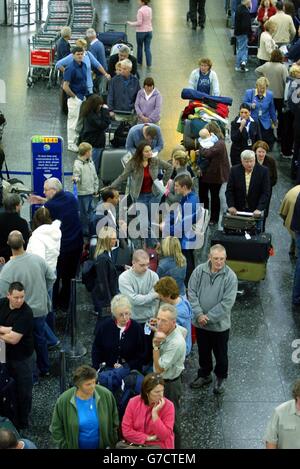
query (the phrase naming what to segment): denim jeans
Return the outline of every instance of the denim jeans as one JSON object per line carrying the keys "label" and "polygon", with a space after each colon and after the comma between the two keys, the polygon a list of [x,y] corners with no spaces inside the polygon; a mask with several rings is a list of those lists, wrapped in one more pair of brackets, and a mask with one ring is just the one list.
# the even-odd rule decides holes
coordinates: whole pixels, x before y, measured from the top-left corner
{"label": "denim jeans", "polygon": [[89,234],[89,224],[91,216],[93,212],[93,195],[89,194],[91,195],[78,195],[78,202],[80,215],[80,219],[82,227],[83,233],[86,236],[90,235]]}
{"label": "denim jeans", "polygon": [[103,149],[104,148],[93,148],[92,153],[92,159],[94,163],[97,175],[99,175],[100,170],[101,166],[101,160]]}
{"label": "denim jeans", "polygon": [[292,300],[293,304],[295,304],[300,305],[300,255],[299,257],[300,249],[300,232],[295,232],[296,252],[298,252],[298,254],[294,275],[294,280],[292,296]]}
{"label": "denim jeans", "polygon": [[[45,333],[47,342],[47,346],[53,346],[57,344],[58,340],[57,336],[56,336],[51,328],[48,324],[48,322],[45,322]],[[53,315],[53,312],[52,313]]]}
{"label": "denim jeans", "polygon": [[240,67],[241,63],[243,62],[247,63],[248,57],[248,36],[246,35],[237,35],[236,38],[237,47],[236,54],[236,67]]}
{"label": "denim jeans", "polygon": [[[157,244],[157,239],[155,235],[154,231],[151,227],[151,205],[155,203],[159,203],[161,198],[160,196],[156,197],[151,193],[141,193],[137,199],[137,203],[143,204],[147,207],[148,213],[148,218],[149,219],[145,220],[142,215],[139,215],[140,229],[143,235],[148,232],[148,237],[141,236],[144,238],[145,243],[148,248],[153,247]],[[147,222],[147,227],[145,226]]]}
{"label": "denim jeans", "polygon": [[136,34],[137,50],[137,63],[141,65],[143,61],[143,43],[144,45],[145,52],[146,58],[146,63],[149,68],[152,64],[152,56],[150,48],[150,44],[152,39],[152,33],[151,31],[149,32],[137,32]]}
{"label": "denim jeans", "polygon": [[46,316],[41,316],[43,317],[34,318],[34,332],[33,330],[34,338],[34,343],[36,352],[37,360],[37,364],[39,371],[43,374],[49,372],[50,363],[49,365],[48,347],[46,335],[45,326]]}

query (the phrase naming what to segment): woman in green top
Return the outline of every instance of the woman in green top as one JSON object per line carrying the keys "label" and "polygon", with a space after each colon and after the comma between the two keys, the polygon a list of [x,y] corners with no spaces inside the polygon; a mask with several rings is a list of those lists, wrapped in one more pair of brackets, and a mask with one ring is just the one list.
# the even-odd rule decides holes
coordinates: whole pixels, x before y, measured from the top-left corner
{"label": "woman in green top", "polygon": [[87,365],[83,365],[75,370],[73,377],[74,386],[63,393],[58,399],[55,406],[50,429],[53,439],[60,449],[86,449],[109,448],[114,447],[118,439],[118,430],[119,424],[118,413],[116,403],[112,394],[108,389],[96,384],[96,370]]}

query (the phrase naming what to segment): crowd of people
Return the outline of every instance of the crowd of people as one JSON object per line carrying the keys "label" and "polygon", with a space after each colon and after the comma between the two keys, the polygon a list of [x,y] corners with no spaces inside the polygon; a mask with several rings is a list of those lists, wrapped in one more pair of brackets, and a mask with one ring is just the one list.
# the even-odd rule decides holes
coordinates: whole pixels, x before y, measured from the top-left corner
{"label": "crowd of people", "polygon": [[[74,163],[72,180],[78,187],[77,197],[63,188],[61,181],[51,176],[44,184],[44,196],[30,196],[31,203],[44,205],[35,212],[31,227],[20,217],[21,199],[15,194],[6,195],[0,217],[0,337],[6,344],[8,372],[16,381],[18,417],[14,423],[19,431],[28,428],[33,384],[50,373],[48,349],[60,345],[55,328],[55,312],[69,310],[71,278],[76,278],[84,243],[96,238],[95,249],[90,242],[90,264],[91,298],[97,318],[90,362],[77,368],[73,376],[73,386],[59,397],[54,407],[50,430],[55,444],[62,449],[114,448],[122,438],[129,444],[166,449],[181,448],[180,399],[182,395],[182,374],[192,347],[194,329],[199,357],[198,374],[189,386],[196,390],[213,383],[213,392],[217,395],[225,393],[228,374],[228,345],[231,322],[231,312],[236,300],[238,281],[236,274],[226,263],[226,249],[220,243],[211,246],[207,262],[196,264],[197,237],[203,222],[201,202],[210,212],[210,226],[218,225],[221,214],[219,193],[222,185],[227,183],[226,200],[229,213],[234,216],[238,211],[251,212],[258,220],[257,229],[264,232],[272,194],[277,178],[276,162],[271,154],[275,139],[280,142],[283,156],[290,158],[293,149],[292,175],[300,183],[298,106],[290,105],[300,66],[294,63],[287,71],[276,45],[291,42],[296,31],[290,15],[283,12],[280,2],[262,1],[257,14],[261,27],[260,66],[255,70],[260,77],[252,88],[245,90],[239,113],[231,122],[231,146],[229,158],[221,125],[215,122],[207,122],[200,132],[196,147],[197,158],[193,165],[185,146],[175,146],[168,162],[158,156],[165,144],[160,127],[162,98],[151,77],[147,77],[141,90],[137,71],[142,64],[144,44],[147,67],[151,67],[152,12],[149,0],[140,0],[137,21],[127,23],[137,29],[137,60],[126,45],[106,61],[103,46],[92,28],[87,31],[88,49],[85,40],[79,40],[71,53],[68,44],[71,34],[70,28],[64,28],[58,49],[59,59],[56,66],[63,71],[63,90],[68,97],[68,149],[79,154]],[[106,141],[105,133],[112,119],[123,120],[125,111],[131,126],[125,145],[129,158],[122,173],[108,187],[102,188],[98,205],[94,203],[100,189],[98,176],[101,166],[101,151]],[[293,399],[276,408],[265,437],[267,448],[299,448],[300,380],[294,386]],[[129,400],[124,415],[120,416],[116,395],[98,383],[97,371],[104,364],[110,370],[137,371],[144,375],[140,392]],[[211,60],[203,57],[190,75],[188,88],[208,95],[219,97],[222,91]],[[292,236],[291,251],[300,254],[300,199],[299,185],[282,200],[281,215]],[[236,24],[248,31],[237,30],[237,70],[246,71],[245,35],[249,32],[250,0],[243,0],[235,13]],[[190,9],[193,30],[197,28],[197,3],[200,28],[205,27],[205,1],[191,2]],[[19,440],[6,430],[0,430],[0,448],[26,447],[26,440]],[[292,302],[297,308],[300,304],[300,255],[296,264]],[[283,34],[274,38],[276,16],[287,15],[288,41]],[[141,208],[132,214],[138,225],[138,237],[130,229],[128,214],[132,206]],[[109,81],[107,105],[99,94],[104,79]],[[120,199],[118,189],[127,181],[126,208]],[[130,253],[128,264],[120,261],[122,251]],[[287,127],[292,139],[281,139]],[[92,68],[99,71],[93,83]]]}

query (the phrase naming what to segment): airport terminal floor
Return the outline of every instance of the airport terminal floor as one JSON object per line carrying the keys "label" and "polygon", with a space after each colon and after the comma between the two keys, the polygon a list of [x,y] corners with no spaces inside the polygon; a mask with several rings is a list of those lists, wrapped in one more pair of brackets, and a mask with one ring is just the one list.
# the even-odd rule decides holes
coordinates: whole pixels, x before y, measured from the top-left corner
{"label": "airport terminal floor", "polygon": [[[278,214],[280,203],[284,195],[293,185],[289,177],[289,161],[280,159],[279,150],[275,143],[273,155],[278,163],[279,179],[273,191],[266,231],[271,233],[275,254],[268,262],[266,279],[257,284],[246,283],[239,287],[245,292],[238,296],[232,312],[232,325],[229,344],[229,373],[225,393],[219,398],[212,393],[212,386],[199,390],[190,390],[189,384],[197,375],[197,349],[195,345],[183,375],[184,387],[181,410],[182,448],[264,448],[263,434],[274,407],[291,398],[291,387],[300,372],[299,365],[292,360],[293,341],[300,338],[300,313],[292,310],[291,297],[294,263],[289,256],[289,236]],[[152,42],[153,64],[151,71],[147,71],[145,65],[141,72],[142,79],[150,73],[163,97],[163,109],[161,125],[166,144],[162,157],[168,160],[171,148],[181,140],[181,135],[176,132],[179,113],[186,103],[180,98],[181,89],[186,86],[191,70],[196,68],[198,58],[205,56],[212,58],[214,69],[219,76],[222,95],[231,96],[234,100],[231,108],[230,119],[235,117],[245,89],[252,87],[255,81],[256,58],[249,60],[249,73],[242,74],[234,71],[235,60],[229,38],[223,0],[210,0],[206,2],[207,20],[205,29],[192,30],[186,22],[188,0],[152,0],[154,29]],[[27,88],[28,51],[27,40],[36,30],[32,28],[0,27],[1,54],[0,63],[0,78],[6,83],[6,102],[0,104],[7,120],[3,141],[9,169],[13,171],[31,172],[30,140],[33,135],[60,135],[66,140],[66,120],[59,107],[59,89],[48,90],[45,83],[37,82],[33,88]],[[54,404],[59,394],[59,378],[58,351],[50,354],[52,362],[51,377],[42,379],[34,389],[31,427],[22,435],[34,441],[38,448],[53,448],[49,427]],[[88,352],[84,357],[67,361],[68,373],[79,364],[90,363],[90,352],[96,318],[92,313],[92,307],[83,285],[78,285],[77,304],[79,315],[79,339],[87,348]],[[95,0],[100,30],[103,21],[124,22],[135,18],[137,1]],[[65,172],[71,172],[75,155],[65,150],[63,160]],[[67,316],[61,315],[58,319],[59,336],[63,340]],[[206,259],[211,232],[209,227],[207,242],[201,253],[201,259]],[[135,44],[135,33],[133,27],[129,31],[129,41]],[[70,189],[70,176],[65,177],[65,186]],[[26,184],[30,184],[30,176],[21,176]],[[24,204],[23,213],[28,216],[28,205]]]}

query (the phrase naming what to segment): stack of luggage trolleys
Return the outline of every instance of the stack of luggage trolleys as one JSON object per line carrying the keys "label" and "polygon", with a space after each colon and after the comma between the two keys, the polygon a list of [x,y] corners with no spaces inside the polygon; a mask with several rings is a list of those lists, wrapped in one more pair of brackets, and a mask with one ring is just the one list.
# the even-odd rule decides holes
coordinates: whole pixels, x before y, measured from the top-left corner
{"label": "stack of luggage trolleys", "polygon": [[72,30],[72,37],[71,44],[74,45],[75,41],[79,38],[85,37],[86,30],[89,28],[94,27],[95,21],[95,11],[92,4],[91,0],[72,0],[72,13],[71,22],[70,26]]}
{"label": "stack of luggage trolleys", "polygon": [[59,33],[62,27],[69,25],[70,19],[70,6],[68,0],[49,0],[48,7],[48,15],[44,26],[40,29],[38,33],[28,40],[29,56],[29,66],[27,76],[27,86],[32,87],[35,81],[41,78],[49,80],[47,86],[49,88],[56,85],[57,79],[55,68],[55,45],[59,37]]}

